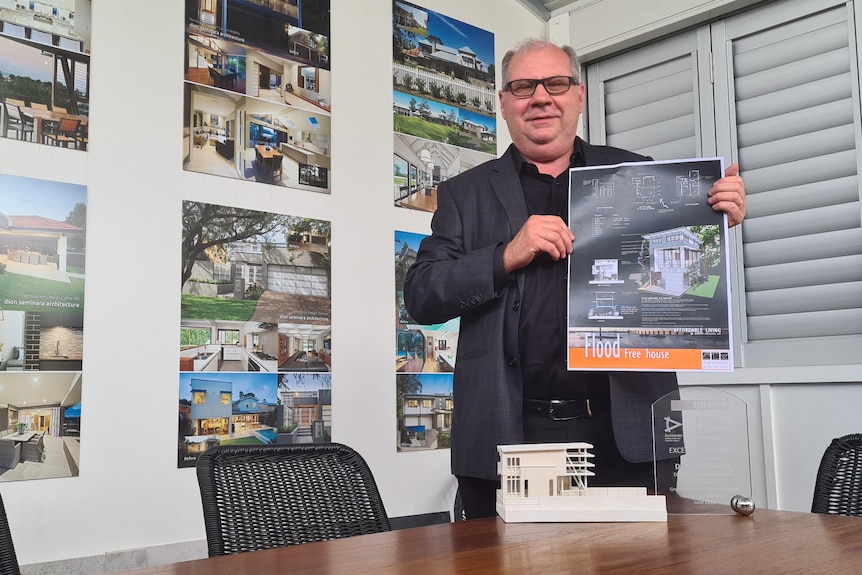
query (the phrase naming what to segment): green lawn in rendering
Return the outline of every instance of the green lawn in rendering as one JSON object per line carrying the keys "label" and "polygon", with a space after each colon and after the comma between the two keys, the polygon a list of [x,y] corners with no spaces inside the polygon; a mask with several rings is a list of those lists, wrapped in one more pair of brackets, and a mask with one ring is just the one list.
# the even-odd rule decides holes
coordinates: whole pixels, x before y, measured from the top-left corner
{"label": "green lawn in rendering", "polygon": [[713,298],[717,288],[719,280],[719,276],[715,275],[709,275],[707,281],[695,287],[688,289],[685,293],[689,295],[708,298]]}

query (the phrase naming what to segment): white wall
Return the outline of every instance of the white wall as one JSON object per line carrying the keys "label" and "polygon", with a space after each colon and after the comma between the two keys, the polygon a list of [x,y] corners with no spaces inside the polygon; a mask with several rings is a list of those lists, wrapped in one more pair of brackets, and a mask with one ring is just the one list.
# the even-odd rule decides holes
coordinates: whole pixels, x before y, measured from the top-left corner
{"label": "white wall", "polygon": [[[88,239],[82,427],[79,478],[0,483],[20,563],[29,564],[204,539],[203,521],[194,469],[176,469],[177,353],[180,315],[179,262],[181,201],[190,200],[226,204],[332,221],[333,440],[353,445],[370,462],[391,517],[447,510],[453,497],[448,451],[396,454],[393,304],[394,300],[393,233],[398,229],[428,234],[430,215],[392,207],[391,10],[389,0],[332,0],[332,195],[310,193],[182,171],[183,1],[153,0],[146,2],[93,2],[90,151],[82,154],[0,138],[0,172],[84,184],[88,187]],[[424,0],[421,5],[494,33],[498,57],[523,36],[542,36],[546,26],[514,0]],[[501,129],[501,150],[509,143]],[[201,554],[198,544],[187,547]]]}

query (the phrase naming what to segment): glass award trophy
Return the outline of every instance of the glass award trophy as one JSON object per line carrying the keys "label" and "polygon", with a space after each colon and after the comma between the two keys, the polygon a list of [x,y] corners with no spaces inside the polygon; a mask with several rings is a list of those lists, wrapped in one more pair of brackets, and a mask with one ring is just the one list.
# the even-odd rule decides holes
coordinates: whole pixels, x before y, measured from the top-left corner
{"label": "glass award trophy", "polygon": [[745,402],[730,393],[706,387],[690,387],[667,394],[652,404],[656,493],[666,495],[668,514],[734,514],[730,504],[734,495],[751,496],[751,484],[747,408]]}

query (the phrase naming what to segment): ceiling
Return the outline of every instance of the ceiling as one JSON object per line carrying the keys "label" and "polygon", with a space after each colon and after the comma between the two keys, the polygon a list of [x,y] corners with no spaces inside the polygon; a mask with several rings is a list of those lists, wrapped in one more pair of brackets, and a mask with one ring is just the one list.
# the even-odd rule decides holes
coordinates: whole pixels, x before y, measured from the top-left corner
{"label": "ceiling", "polygon": [[523,5],[545,21],[547,21],[552,17],[564,12],[580,0],[517,0]]}
{"label": "ceiling", "polygon": [[81,401],[81,372],[44,372],[27,370],[20,372],[5,372],[0,385],[0,408],[4,408],[10,405],[25,409],[46,406],[56,406],[69,407]]}

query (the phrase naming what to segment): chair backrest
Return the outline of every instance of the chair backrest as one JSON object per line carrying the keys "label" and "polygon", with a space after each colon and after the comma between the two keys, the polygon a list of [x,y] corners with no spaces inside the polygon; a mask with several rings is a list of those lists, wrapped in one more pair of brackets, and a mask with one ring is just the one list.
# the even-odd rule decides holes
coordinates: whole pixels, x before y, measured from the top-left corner
{"label": "chair backrest", "polygon": [[5,100],[6,103],[20,107],[25,107],[25,101],[20,99],[8,98],[8,96]]}
{"label": "chair backrest", "polygon": [[0,495],[0,575],[20,575],[20,570],[15,552],[4,504]]}
{"label": "chair backrest", "polygon": [[7,102],[3,104],[5,105],[6,111],[8,117],[19,122],[23,119],[21,113],[19,106]]}
{"label": "chair backrest", "polygon": [[850,434],[833,440],[823,454],[817,475],[811,512],[856,516],[862,516],[862,434]]}
{"label": "chair backrest", "polygon": [[211,448],[199,457],[196,466],[203,508],[209,557],[387,531],[391,529],[375,480],[365,460],[350,447],[336,443],[247,446],[219,446]]}
{"label": "chair backrest", "polygon": [[81,120],[77,119],[64,117],[60,119],[58,130],[59,133],[68,134],[72,133],[73,134],[77,132]]}
{"label": "chair backrest", "polygon": [[64,107],[58,106],[54,106],[52,110],[58,113],[63,113],[63,114],[67,113],[67,109]]}
{"label": "chair backrest", "polygon": [[48,110],[48,106],[46,104],[35,102],[31,102],[30,108],[34,109],[45,110]]}

